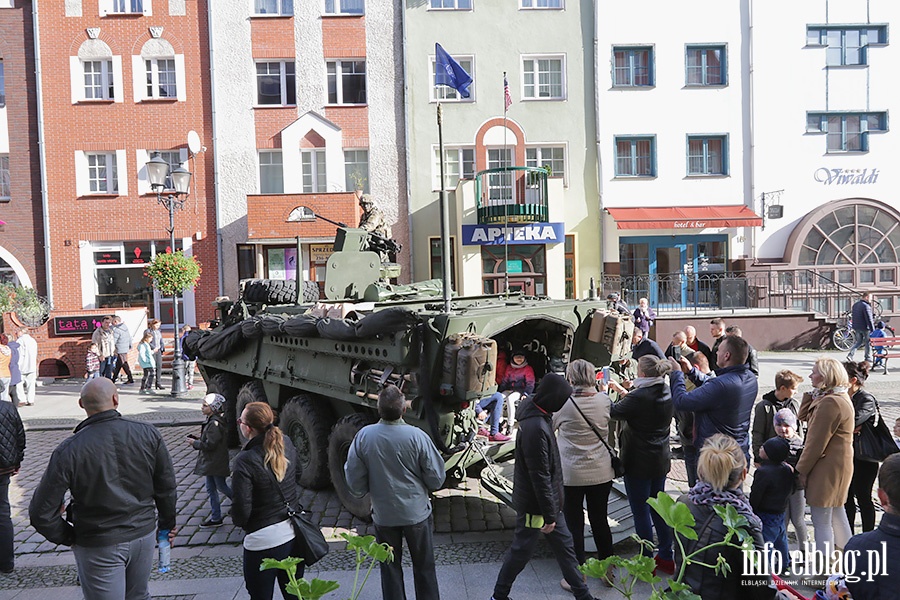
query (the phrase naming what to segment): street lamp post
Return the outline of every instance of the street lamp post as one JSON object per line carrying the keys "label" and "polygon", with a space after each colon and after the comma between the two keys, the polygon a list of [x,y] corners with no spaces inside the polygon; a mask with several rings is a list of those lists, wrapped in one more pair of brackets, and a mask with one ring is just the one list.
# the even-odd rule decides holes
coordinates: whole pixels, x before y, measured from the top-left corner
{"label": "street lamp post", "polygon": [[[158,203],[166,207],[169,215],[169,231],[171,252],[176,252],[176,244],[174,220],[174,214],[176,210],[183,209],[186,198],[189,192],[190,181],[192,174],[180,165],[172,169],[162,158],[159,153],[155,153],[146,166],[151,187],[156,194]],[[174,353],[172,368],[172,379],[171,396],[182,396],[186,391],[184,380],[184,364],[179,333],[178,295],[176,291],[173,295]],[[171,176],[173,191],[169,193],[164,193],[167,176]]]}

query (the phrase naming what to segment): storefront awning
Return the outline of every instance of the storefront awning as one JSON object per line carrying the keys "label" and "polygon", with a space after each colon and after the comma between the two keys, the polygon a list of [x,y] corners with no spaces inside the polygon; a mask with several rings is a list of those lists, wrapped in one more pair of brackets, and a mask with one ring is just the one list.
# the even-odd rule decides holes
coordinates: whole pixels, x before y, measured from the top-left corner
{"label": "storefront awning", "polygon": [[607,212],[615,219],[618,229],[700,229],[714,227],[744,227],[759,226],[763,224],[762,218],[746,206],[732,206],[661,207],[653,208],[607,208]]}

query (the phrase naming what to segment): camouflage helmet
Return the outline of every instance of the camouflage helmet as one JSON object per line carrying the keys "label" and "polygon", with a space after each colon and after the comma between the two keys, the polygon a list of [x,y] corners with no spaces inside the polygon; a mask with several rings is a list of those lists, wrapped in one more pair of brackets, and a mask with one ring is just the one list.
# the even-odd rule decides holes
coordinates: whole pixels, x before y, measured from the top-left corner
{"label": "camouflage helmet", "polygon": [[374,204],[369,194],[362,194],[359,199],[359,204],[362,206],[373,206]]}

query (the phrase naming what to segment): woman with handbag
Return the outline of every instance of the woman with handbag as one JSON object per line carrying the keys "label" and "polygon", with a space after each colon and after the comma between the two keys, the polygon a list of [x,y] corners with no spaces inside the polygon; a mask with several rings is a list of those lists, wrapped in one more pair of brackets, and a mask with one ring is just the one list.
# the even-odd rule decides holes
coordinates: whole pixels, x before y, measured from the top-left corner
{"label": "woman with handbag", "polygon": [[[259,571],[263,557],[281,560],[291,555],[295,534],[286,505],[297,506],[298,494],[296,451],[291,441],[274,424],[274,413],[267,403],[253,402],[246,405],[237,422],[241,432],[248,441],[233,463],[232,485],[233,495],[231,514],[234,524],[242,528],[246,533],[243,543],[243,569],[246,588],[252,600],[272,600],[276,577],[284,597],[288,597],[285,589],[288,579],[285,571],[278,569]],[[304,562],[297,565],[297,577],[303,577]]]}
{"label": "woman with handbag", "polygon": [[[573,537],[575,554],[579,564],[584,564],[587,558],[584,547],[584,505],[586,500],[589,519],[600,561],[613,554],[612,537],[607,518],[607,505],[614,475],[611,451],[606,444],[611,401],[606,393],[598,392],[596,388],[596,370],[593,364],[585,360],[579,359],[570,363],[566,370],[566,378],[576,391],[560,410],[553,414],[552,425],[556,432],[561,461],[564,487],[563,513]],[[572,590],[564,578],[559,584],[567,591]]]}
{"label": "woman with handbag", "polygon": [[844,546],[852,535],[845,511],[841,509],[846,501],[853,470],[853,442],[854,415],[853,406],[847,393],[848,381],[847,372],[838,360],[828,357],[821,357],[815,361],[809,380],[814,388],[813,392],[804,394],[798,414],[799,419],[808,423],[804,449],[796,466],[800,483],[805,489],[806,502],[810,507],[815,536],[816,550],[825,554]]}
{"label": "woman with handbag", "polygon": [[875,525],[875,509],[872,497],[874,483],[877,476],[880,458],[872,448],[864,447],[864,437],[861,433],[863,429],[873,429],[876,422],[876,399],[864,387],[869,371],[868,363],[848,361],[843,363],[849,379],[848,391],[854,408],[853,473],[845,508],[851,532],[854,530],[857,505],[861,516],[863,532],[872,531]]}
{"label": "woman with handbag", "polygon": [[646,354],[638,360],[638,377],[633,383],[633,389],[611,407],[611,419],[626,421],[621,434],[621,448],[625,487],[634,518],[635,531],[640,538],[652,542],[655,527],[659,543],[658,554],[655,558],[658,570],[670,574],[674,573],[673,533],[658,514],[650,509],[646,501],[665,489],[666,478],[671,466],[669,440],[674,407],[670,390],[664,376],[672,369],[670,361]]}

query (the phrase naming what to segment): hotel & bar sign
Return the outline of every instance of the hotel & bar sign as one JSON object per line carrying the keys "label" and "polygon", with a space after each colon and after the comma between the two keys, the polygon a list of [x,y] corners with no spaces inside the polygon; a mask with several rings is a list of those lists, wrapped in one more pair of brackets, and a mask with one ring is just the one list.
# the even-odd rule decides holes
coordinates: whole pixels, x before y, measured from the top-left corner
{"label": "hotel & bar sign", "polygon": [[554,244],[563,242],[565,234],[564,223],[537,223],[501,225],[462,225],[462,245],[541,244]]}

